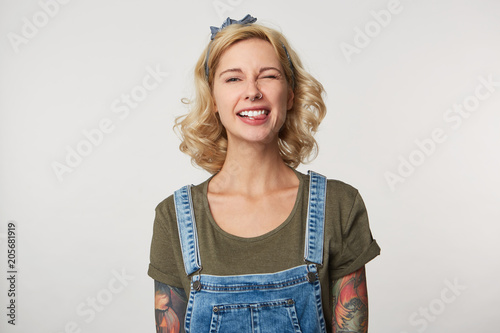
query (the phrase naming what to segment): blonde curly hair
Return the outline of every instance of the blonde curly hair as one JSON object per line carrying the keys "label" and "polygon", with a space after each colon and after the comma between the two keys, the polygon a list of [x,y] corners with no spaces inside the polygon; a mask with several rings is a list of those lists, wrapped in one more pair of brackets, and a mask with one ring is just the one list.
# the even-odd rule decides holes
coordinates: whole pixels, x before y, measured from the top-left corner
{"label": "blonde curly hair", "polygon": [[[180,135],[182,141],[179,147],[181,151],[191,156],[192,163],[199,166],[213,174],[220,170],[225,161],[227,149],[227,134],[214,108],[214,101],[212,91],[214,74],[224,51],[237,42],[253,38],[257,38],[267,41],[272,45],[283,68],[289,86],[293,88],[294,96],[293,108],[287,112],[285,123],[279,132],[278,139],[279,151],[284,163],[295,169],[300,163],[306,163],[316,157],[318,149],[317,143],[313,136],[326,114],[326,108],[322,95],[324,91],[323,85],[305,70],[298,56],[281,33],[274,29],[257,24],[244,25],[234,24],[223,28],[207,46],[197,62],[195,69],[195,97],[193,101],[183,99],[184,103],[191,104],[190,111],[186,114],[176,118],[174,127]],[[208,60],[209,75],[206,78],[205,65]],[[284,47],[288,50],[289,61]],[[206,53],[210,49],[208,59]],[[293,71],[291,66],[290,61],[293,65]]]}

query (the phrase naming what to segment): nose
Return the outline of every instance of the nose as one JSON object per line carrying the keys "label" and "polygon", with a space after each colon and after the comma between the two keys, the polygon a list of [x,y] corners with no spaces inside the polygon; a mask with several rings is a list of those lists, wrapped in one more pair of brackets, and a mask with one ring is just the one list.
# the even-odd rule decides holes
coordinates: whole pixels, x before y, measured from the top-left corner
{"label": "nose", "polygon": [[259,89],[258,85],[256,81],[249,81],[245,92],[245,99],[249,99],[251,101],[255,101],[253,100],[258,99],[262,98],[262,94]]}

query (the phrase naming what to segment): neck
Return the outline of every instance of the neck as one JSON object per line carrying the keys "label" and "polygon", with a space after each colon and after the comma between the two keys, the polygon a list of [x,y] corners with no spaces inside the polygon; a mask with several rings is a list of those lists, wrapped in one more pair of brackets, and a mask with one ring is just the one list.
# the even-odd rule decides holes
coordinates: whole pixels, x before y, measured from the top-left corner
{"label": "neck", "polygon": [[289,186],[298,182],[296,175],[284,162],[280,156],[277,142],[274,144],[261,144],[244,142],[236,145],[229,143],[225,162],[221,170],[212,180],[209,185],[209,191],[214,192],[239,193],[244,193],[250,195],[256,195],[263,194],[271,190],[277,189]]}

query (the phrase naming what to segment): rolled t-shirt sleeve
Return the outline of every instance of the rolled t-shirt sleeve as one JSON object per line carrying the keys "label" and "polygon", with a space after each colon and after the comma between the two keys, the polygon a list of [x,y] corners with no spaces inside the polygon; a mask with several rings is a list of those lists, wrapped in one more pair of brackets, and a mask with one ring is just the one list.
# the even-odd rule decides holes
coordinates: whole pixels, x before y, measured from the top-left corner
{"label": "rolled t-shirt sleeve", "polygon": [[165,284],[176,287],[182,287],[181,279],[179,275],[179,257],[180,254],[178,233],[176,223],[175,209],[173,204],[173,200],[170,196],[162,202],[156,207],[150,253],[150,262],[148,270],[148,275],[154,279]]}
{"label": "rolled t-shirt sleeve", "polygon": [[352,205],[348,214],[341,214],[340,229],[337,230],[340,232],[340,237],[337,237],[337,255],[332,256],[333,261],[330,265],[330,270],[332,279],[337,279],[355,271],[380,254],[380,249],[377,243],[373,238],[369,225],[368,214],[364,203],[360,194],[356,191]]}

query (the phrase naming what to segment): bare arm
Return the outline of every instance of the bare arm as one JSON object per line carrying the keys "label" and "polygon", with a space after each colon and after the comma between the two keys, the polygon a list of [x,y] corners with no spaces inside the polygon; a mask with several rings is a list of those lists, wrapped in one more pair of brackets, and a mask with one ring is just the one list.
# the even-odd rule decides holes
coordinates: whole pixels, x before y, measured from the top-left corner
{"label": "bare arm", "polygon": [[155,310],[156,332],[159,333],[175,333],[184,332],[184,318],[186,309],[187,299],[185,291],[183,289],[170,286],[155,280]]}
{"label": "bare arm", "polygon": [[349,332],[364,333],[368,332],[368,302],[366,282],[365,267],[364,267],[335,281],[333,285],[333,333],[345,333]]}

